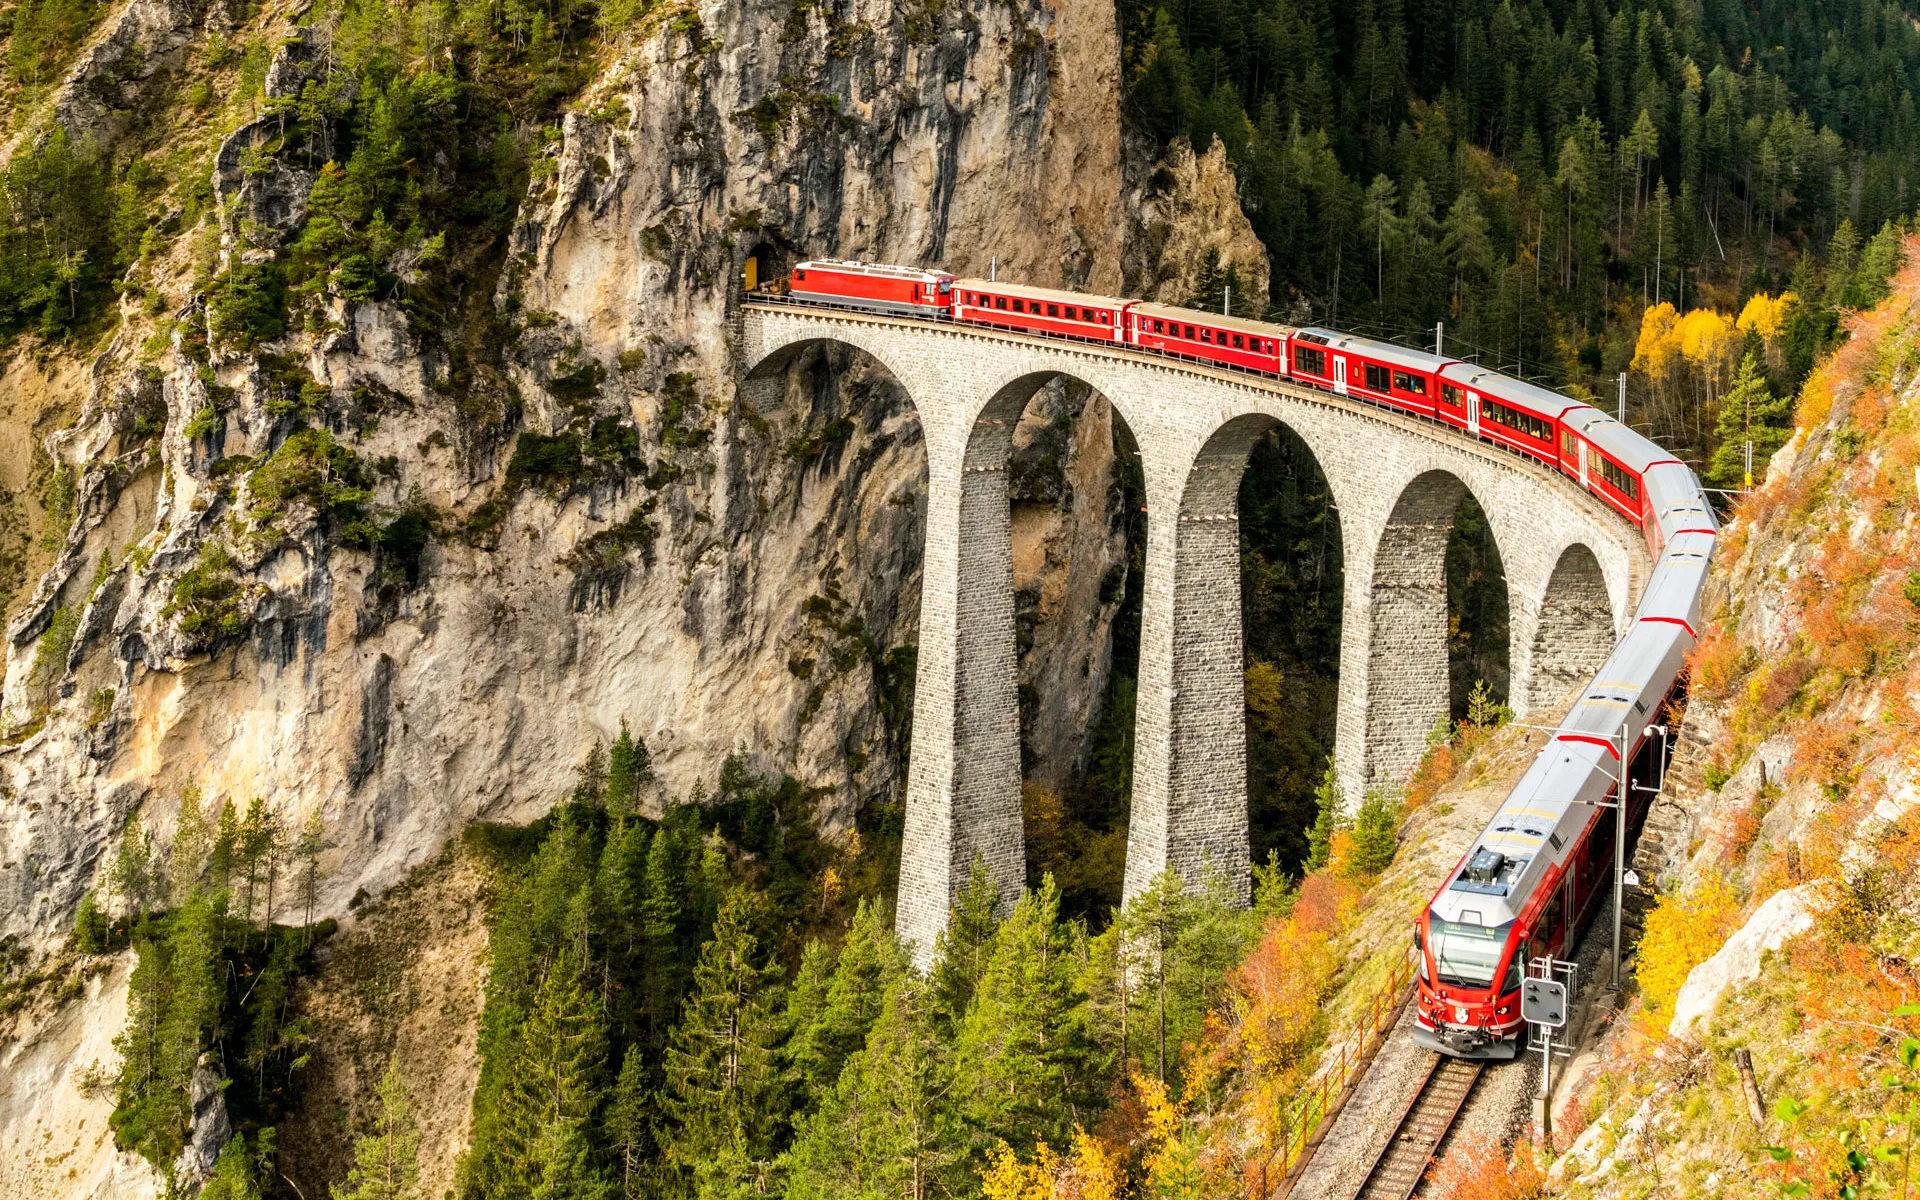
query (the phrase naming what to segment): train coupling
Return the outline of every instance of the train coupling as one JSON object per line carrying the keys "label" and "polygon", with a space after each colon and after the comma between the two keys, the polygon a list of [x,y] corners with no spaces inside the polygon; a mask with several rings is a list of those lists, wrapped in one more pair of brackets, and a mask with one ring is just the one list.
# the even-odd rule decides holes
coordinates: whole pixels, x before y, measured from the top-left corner
{"label": "train coupling", "polygon": [[1416,1021],[1413,1031],[1413,1040],[1421,1047],[1455,1058],[1501,1061],[1515,1059],[1520,1048],[1521,1034],[1517,1029],[1512,1035],[1501,1036],[1486,1028],[1465,1028],[1442,1025],[1437,1028],[1429,1028],[1422,1022]]}

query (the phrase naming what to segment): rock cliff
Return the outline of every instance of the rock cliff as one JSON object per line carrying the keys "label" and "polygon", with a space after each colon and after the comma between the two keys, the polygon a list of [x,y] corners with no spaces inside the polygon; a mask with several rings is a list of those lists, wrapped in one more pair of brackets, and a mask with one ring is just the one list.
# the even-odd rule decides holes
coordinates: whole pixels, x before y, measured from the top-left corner
{"label": "rock cliff", "polygon": [[[65,80],[8,143],[14,153],[59,124],[121,154],[159,156],[175,141],[204,148],[164,220],[206,222],[135,263],[116,324],[84,359],[54,344],[17,344],[0,384],[10,408],[0,563],[19,577],[9,615],[0,773],[0,937],[38,957],[60,944],[129,816],[138,812],[164,851],[182,789],[266,802],[292,826],[318,812],[329,840],[318,912],[346,915],[350,898],[379,895],[475,819],[526,821],[567,792],[587,751],[628,723],[650,746],[663,794],[690,795],[731,751],[820,788],[823,823],[844,832],[858,806],[898,790],[911,694],[925,469],[911,398],[873,363],[824,349],[794,364],[769,409],[736,396],[731,322],[748,258],[762,279],[809,255],[909,261],[1113,293],[1131,287],[1178,299],[1208,246],[1264,284],[1264,268],[1220,148],[1155,165],[1123,146],[1113,7],[1097,0],[817,5],[755,0],[662,8],[595,54],[587,83],[537,157],[505,246],[461,264],[459,286],[471,328],[432,334],[392,300],[331,299],[321,319],[240,351],[220,336],[204,290],[208,273],[266,260],[300,230],[318,171],[284,145],[285,111],[332,70],[329,18],[279,4],[255,12],[135,0],[109,13]],[[1126,544],[1111,411],[1097,394],[1055,383],[1031,406],[1017,443],[1030,480],[1015,521],[1016,572],[1037,631],[1021,667],[1046,709],[1031,750],[1043,779],[1071,773],[1105,683]],[[45,990],[0,1035],[38,1083],[0,1093],[0,1132],[16,1148],[48,1129],[85,1136],[34,1194],[139,1195],[151,1176],[102,1137],[105,1109],[76,1090],[125,1010],[121,963],[67,1004]],[[320,492],[268,491],[272,464],[360,471],[374,511],[419,514],[431,534],[410,555],[343,535]],[[261,104],[219,128],[181,97],[188,79],[232,79],[228,46],[268,46]],[[559,479],[516,468],[518,446],[570,432],[613,440],[613,458]],[[488,343],[494,368],[471,370],[461,341]]]}

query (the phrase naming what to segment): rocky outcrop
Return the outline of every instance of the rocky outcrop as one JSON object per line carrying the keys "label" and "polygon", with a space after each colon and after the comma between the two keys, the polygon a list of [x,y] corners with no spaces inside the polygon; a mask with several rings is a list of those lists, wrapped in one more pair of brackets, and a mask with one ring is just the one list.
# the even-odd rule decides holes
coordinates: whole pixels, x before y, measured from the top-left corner
{"label": "rocky outcrop", "polygon": [[1710,1016],[1724,991],[1759,976],[1762,956],[1777,949],[1812,926],[1815,916],[1806,886],[1781,890],[1760,905],[1718,952],[1692,969],[1676,998],[1669,1032],[1677,1037],[1689,1033],[1697,1021]]}
{"label": "rocky outcrop", "polygon": [[1182,304],[1199,297],[1203,273],[1210,268],[1223,276],[1230,268],[1244,284],[1245,294],[1234,299],[1235,312],[1263,313],[1268,299],[1269,265],[1266,251],[1239,204],[1236,175],[1220,140],[1215,136],[1205,154],[1197,156],[1185,138],[1176,139],[1156,161],[1148,145],[1130,139],[1128,161],[1128,212],[1130,223],[1125,266],[1130,293],[1166,303]]}

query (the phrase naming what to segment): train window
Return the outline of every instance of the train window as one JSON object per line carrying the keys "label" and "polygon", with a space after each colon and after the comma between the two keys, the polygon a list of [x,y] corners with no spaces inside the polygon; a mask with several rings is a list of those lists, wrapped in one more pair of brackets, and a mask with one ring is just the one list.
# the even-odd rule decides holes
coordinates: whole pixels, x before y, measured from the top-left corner
{"label": "train window", "polygon": [[1296,345],[1294,351],[1295,366],[1297,370],[1317,376],[1325,376],[1327,372],[1325,351]]}
{"label": "train window", "polygon": [[994,303],[995,307],[1000,310],[1005,310],[1007,307],[1007,302],[1005,297],[996,297]]}
{"label": "train window", "polygon": [[1049,317],[1058,317],[1060,314],[1058,304],[1048,304],[1046,307],[1046,312]]}
{"label": "train window", "polygon": [[1443,383],[1441,391],[1443,403],[1451,407],[1465,408],[1466,397],[1462,390],[1452,385]]}
{"label": "train window", "polygon": [[1520,939],[1500,990],[1501,994],[1517,991],[1521,985],[1522,975],[1530,951],[1528,939]]}
{"label": "train window", "polygon": [[1543,419],[1482,397],[1481,406],[1481,416],[1483,421],[1502,426],[1538,440],[1552,442],[1552,426]]}
{"label": "train window", "polygon": [[1622,468],[1610,458],[1600,456],[1600,473],[1607,483],[1631,499],[1638,499],[1638,481],[1633,475]]}
{"label": "train window", "polygon": [[1245,347],[1243,336],[1237,333],[1232,335],[1232,344],[1235,349],[1244,349]]}
{"label": "train window", "polygon": [[1152,324],[1153,333],[1164,333],[1164,323],[1160,320],[1154,320]]}
{"label": "train window", "polygon": [[1561,436],[1561,448],[1564,457],[1573,458],[1577,456],[1577,437],[1571,430],[1563,429]]}
{"label": "train window", "polygon": [[1365,385],[1368,389],[1380,392],[1390,391],[1391,374],[1388,368],[1369,363],[1364,365],[1364,377]]}
{"label": "train window", "polygon": [[1396,371],[1392,372],[1392,382],[1395,389],[1415,395],[1425,395],[1426,391],[1425,379],[1405,372]]}
{"label": "train window", "polygon": [[1557,886],[1537,925],[1539,939],[1544,946],[1551,946],[1555,941],[1559,933],[1564,915],[1564,889]]}
{"label": "train window", "polygon": [[1195,327],[1188,325],[1184,327],[1184,337],[1190,340],[1196,337]]}
{"label": "train window", "polygon": [[1212,331],[1204,327],[1200,329],[1200,335],[1199,340],[1208,343],[1212,343]]}
{"label": "train window", "polygon": [[1429,915],[1429,934],[1440,983],[1469,988],[1488,988],[1494,982],[1512,922],[1491,928],[1448,921]]}

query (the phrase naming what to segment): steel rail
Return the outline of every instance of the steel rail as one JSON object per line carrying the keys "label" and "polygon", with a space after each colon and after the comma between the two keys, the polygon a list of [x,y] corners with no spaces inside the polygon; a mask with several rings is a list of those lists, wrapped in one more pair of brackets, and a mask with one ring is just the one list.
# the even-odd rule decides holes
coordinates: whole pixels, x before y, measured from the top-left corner
{"label": "steel rail", "polygon": [[1485,1067],[1483,1062],[1436,1055],[1418,1090],[1409,1102],[1393,1132],[1372,1163],[1365,1179],[1353,1194],[1353,1200],[1409,1200],[1423,1180],[1430,1162],[1454,1124]]}

